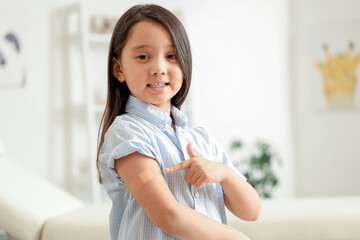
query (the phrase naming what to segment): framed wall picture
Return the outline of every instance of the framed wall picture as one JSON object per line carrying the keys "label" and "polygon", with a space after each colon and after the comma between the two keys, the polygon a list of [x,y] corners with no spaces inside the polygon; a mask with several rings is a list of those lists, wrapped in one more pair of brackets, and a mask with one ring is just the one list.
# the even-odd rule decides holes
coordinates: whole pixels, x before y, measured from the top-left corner
{"label": "framed wall picture", "polygon": [[[26,20],[26,13],[24,8],[20,7],[2,7],[0,10],[0,88],[9,87],[21,87],[25,86],[26,82],[25,48],[24,44],[25,40]],[[15,12],[18,14],[13,14]]]}
{"label": "framed wall picture", "polygon": [[360,20],[347,22],[326,24],[315,29],[311,34],[312,58],[310,62],[312,71],[312,80],[314,105],[316,109],[326,109],[330,110],[341,109],[360,109],[360,86],[359,82],[360,76]]}

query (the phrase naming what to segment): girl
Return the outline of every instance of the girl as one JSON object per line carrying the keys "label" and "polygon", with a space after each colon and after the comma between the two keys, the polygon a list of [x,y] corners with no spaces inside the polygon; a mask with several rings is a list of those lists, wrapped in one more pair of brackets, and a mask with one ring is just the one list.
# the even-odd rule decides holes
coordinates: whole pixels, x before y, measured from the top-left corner
{"label": "girl", "polygon": [[245,235],[226,225],[226,219],[224,205],[235,215],[245,220],[254,220],[258,217],[260,209],[260,200],[258,195],[241,174],[237,173],[223,151],[203,128],[187,126],[187,117],[179,110],[187,95],[191,81],[192,61],[189,42],[185,31],[179,20],[168,10],[156,5],[139,5],[131,8],[120,18],[114,30],[110,46],[108,62],[108,93],[106,109],[104,115],[97,161],[100,179],[113,203],[110,215],[110,230],[112,239],[204,239],[248,239]]}

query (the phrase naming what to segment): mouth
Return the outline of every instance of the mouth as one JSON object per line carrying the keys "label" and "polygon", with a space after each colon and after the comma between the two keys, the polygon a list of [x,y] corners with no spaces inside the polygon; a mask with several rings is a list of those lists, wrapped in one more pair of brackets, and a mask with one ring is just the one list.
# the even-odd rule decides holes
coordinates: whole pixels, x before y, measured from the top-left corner
{"label": "mouth", "polygon": [[170,84],[168,83],[153,83],[151,84],[147,84],[147,86],[154,87],[164,87]]}

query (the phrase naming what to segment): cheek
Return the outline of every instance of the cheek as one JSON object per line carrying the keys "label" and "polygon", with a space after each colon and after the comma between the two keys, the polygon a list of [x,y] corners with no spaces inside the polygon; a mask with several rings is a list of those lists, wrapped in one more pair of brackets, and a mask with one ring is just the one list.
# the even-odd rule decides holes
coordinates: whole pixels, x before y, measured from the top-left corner
{"label": "cheek", "polygon": [[138,79],[142,79],[145,74],[146,74],[146,70],[140,65],[141,66],[134,64],[129,64],[123,67],[127,70],[124,70],[125,77],[127,77],[127,79],[133,81]]}
{"label": "cheek", "polygon": [[182,85],[183,77],[183,73],[180,67],[181,66],[177,66],[174,70],[173,72],[174,76],[172,77],[175,77]]}

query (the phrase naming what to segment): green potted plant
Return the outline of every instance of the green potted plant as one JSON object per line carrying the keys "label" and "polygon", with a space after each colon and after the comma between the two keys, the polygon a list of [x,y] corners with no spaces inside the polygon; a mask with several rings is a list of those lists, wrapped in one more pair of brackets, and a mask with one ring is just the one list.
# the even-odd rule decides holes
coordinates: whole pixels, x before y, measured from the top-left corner
{"label": "green potted plant", "polygon": [[[247,179],[247,180],[257,191],[262,198],[271,198],[273,190],[278,186],[279,182],[278,178],[273,170],[274,164],[281,164],[281,160],[277,154],[269,144],[261,141],[257,141],[255,145],[255,151],[251,152],[249,156],[240,156],[238,155],[237,159],[234,159],[234,164],[236,168],[240,170]],[[242,150],[243,146],[242,142],[239,140],[234,140],[231,145],[230,149],[232,153],[238,153]]]}

